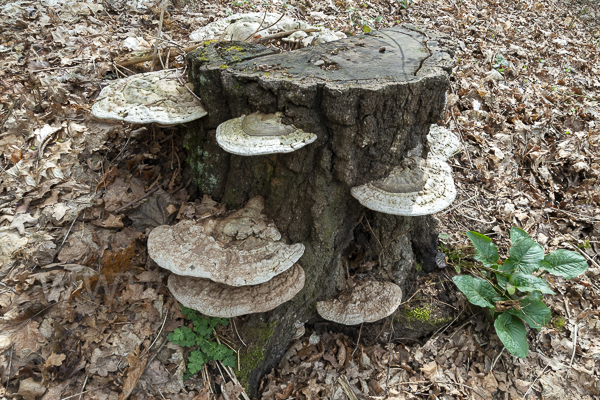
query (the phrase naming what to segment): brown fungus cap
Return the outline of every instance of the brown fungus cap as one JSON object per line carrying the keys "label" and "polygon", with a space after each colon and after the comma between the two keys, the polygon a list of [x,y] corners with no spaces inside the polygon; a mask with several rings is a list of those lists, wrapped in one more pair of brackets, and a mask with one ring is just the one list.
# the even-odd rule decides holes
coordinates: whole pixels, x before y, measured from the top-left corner
{"label": "brown fungus cap", "polygon": [[148,251],[151,258],[160,266],[182,276],[205,278],[231,286],[255,285],[266,282],[290,268],[304,254],[304,245],[300,243],[289,245],[280,241],[281,235],[274,225],[262,212],[264,208],[264,199],[258,196],[249,200],[245,207],[226,216],[211,217],[196,221],[183,221],[173,226],[159,226],[152,231],[148,238]]}
{"label": "brown fungus cap", "polygon": [[296,263],[294,266],[281,274],[276,276],[267,282],[251,286],[234,287],[200,278],[193,278],[171,274],[168,280],[168,287],[177,300],[186,307],[196,310],[205,315],[215,317],[228,318],[246,314],[266,312],[293,298],[304,286],[305,279],[304,270]]}
{"label": "brown fungus cap", "polygon": [[402,295],[402,291],[399,286],[391,282],[369,281],[357,283],[354,287],[343,292],[336,298],[325,301],[318,302],[316,306],[318,314],[326,320],[346,325],[354,325],[366,322],[374,322],[384,318],[392,314],[401,303]]}

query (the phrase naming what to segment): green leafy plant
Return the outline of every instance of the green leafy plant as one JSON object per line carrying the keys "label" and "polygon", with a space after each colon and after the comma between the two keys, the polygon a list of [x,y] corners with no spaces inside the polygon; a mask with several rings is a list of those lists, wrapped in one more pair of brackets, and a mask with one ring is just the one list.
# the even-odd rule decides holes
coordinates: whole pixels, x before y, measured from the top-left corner
{"label": "green leafy plant", "polygon": [[219,325],[228,326],[228,320],[224,318],[216,318],[204,316],[193,310],[181,306],[182,314],[192,322],[193,328],[185,326],[176,329],[167,336],[168,340],[183,347],[196,347],[196,349],[191,351],[188,357],[187,369],[184,375],[184,379],[188,379],[191,376],[199,372],[204,364],[210,361],[221,361],[223,365],[234,367],[236,359],[233,350],[211,339],[214,331]]}
{"label": "green leafy plant", "polygon": [[401,8],[406,9],[407,9],[412,5],[413,1],[414,0],[399,0],[398,2]]}
{"label": "green leafy plant", "polygon": [[525,322],[532,328],[539,329],[551,321],[551,312],[543,301],[543,294],[555,294],[542,276],[547,273],[571,279],[585,272],[588,267],[586,259],[578,253],[562,249],[557,250],[545,255],[542,246],[537,243],[522,229],[513,227],[510,233],[512,243],[508,258],[502,262],[499,258],[498,249],[487,236],[473,231],[466,233],[475,248],[474,258],[482,264],[476,271],[478,276],[460,275],[454,277],[453,281],[466,296],[469,302],[480,307],[487,308],[495,321],[494,326],[498,336],[508,351],[518,357],[525,358],[528,353]]}
{"label": "green leafy plant", "polygon": [[503,73],[504,69],[505,68],[509,66],[509,62],[505,59],[503,55],[500,54],[496,56],[495,61],[495,62],[492,67],[498,71],[498,72]]}

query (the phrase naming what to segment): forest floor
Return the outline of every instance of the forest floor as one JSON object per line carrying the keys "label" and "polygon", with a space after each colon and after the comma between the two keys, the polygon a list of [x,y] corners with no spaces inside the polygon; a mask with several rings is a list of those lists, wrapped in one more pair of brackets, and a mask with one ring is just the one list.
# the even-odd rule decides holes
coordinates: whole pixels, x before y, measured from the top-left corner
{"label": "forest floor", "polygon": [[[502,1],[492,0],[236,1],[198,0],[194,3],[169,5],[163,21],[161,45],[188,47],[190,31],[235,12],[285,12],[287,16],[351,34],[411,23],[443,32],[457,42],[445,125],[462,138],[464,150],[450,160],[459,196],[450,208],[438,214],[441,245],[449,266],[424,280],[423,298],[434,298],[435,282],[444,281],[446,290],[457,291],[449,281],[456,267],[469,268],[472,252],[464,232],[472,230],[490,235],[506,257],[511,226],[521,227],[548,251],[564,248],[582,253],[590,262],[587,273],[570,281],[559,278],[549,281],[556,295],[545,297],[554,317],[548,326],[528,333],[530,355],[522,360],[506,352],[485,315],[462,300],[453,305],[460,316],[431,337],[404,343],[367,343],[339,332],[316,333],[308,326],[305,334],[291,345],[279,367],[263,379],[259,399],[344,399],[348,398],[435,399],[591,399],[600,397],[600,106],[600,5],[596,1],[526,0]],[[150,227],[171,220],[174,213],[195,213],[184,159],[178,155],[182,140],[181,130],[107,123],[94,120],[88,111],[107,80],[149,70],[149,62],[122,68],[118,63],[148,53],[156,41],[160,6],[144,1],[0,0],[0,398],[36,399],[222,399],[245,398],[239,385],[216,366],[204,367],[201,374],[184,382],[185,350],[167,341],[166,335],[186,322],[164,284],[166,274],[148,261],[145,240]],[[184,68],[184,57],[180,54],[167,60],[168,68]],[[223,327],[222,338],[233,333]]]}

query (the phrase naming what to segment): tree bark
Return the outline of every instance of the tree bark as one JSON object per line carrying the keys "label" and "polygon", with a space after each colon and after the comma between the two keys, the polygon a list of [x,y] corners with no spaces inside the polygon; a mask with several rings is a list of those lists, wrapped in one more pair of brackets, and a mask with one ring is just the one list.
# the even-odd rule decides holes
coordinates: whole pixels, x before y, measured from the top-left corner
{"label": "tree bark", "polygon": [[[274,220],[285,239],[291,243],[303,242],[307,249],[300,262],[306,273],[306,286],[293,300],[267,313],[246,318],[242,322],[247,328],[270,325],[268,341],[263,336],[264,358],[254,361],[247,381],[253,395],[263,374],[276,366],[295,330],[293,325],[315,319],[315,302],[333,297],[345,286],[346,264],[350,259],[379,262],[372,274],[385,276],[401,286],[414,270],[418,261],[426,272],[434,268],[437,237],[433,218],[429,216],[411,218],[379,214],[365,209],[350,194],[350,188],[384,177],[408,155],[426,156],[428,149],[426,138],[430,125],[441,119],[449,85],[447,73],[452,65],[448,49],[444,49],[440,37],[411,26],[400,26],[278,55],[263,46],[237,42],[216,43],[189,54],[190,78],[210,115],[188,127],[189,160],[196,174],[199,194],[207,194],[231,208],[240,208],[251,196],[260,195],[265,198],[267,215]],[[266,113],[283,112],[288,122],[319,137],[317,141],[293,153],[248,157],[226,154],[216,143],[214,129],[225,120],[258,111]]]}

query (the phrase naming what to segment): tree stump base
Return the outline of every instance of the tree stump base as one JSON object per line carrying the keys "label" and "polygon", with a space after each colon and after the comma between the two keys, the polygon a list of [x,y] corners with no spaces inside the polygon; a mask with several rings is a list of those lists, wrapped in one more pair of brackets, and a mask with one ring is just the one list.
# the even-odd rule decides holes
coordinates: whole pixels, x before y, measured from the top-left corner
{"label": "tree stump base", "polygon": [[[270,312],[238,318],[237,329],[254,344],[243,350],[241,379],[254,395],[261,377],[278,363],[298,324],[317,319],[315,303],[333,297],[346,287],[347,274],[370,274],[402,285],[416,270],[416,262],[427,272],[435,268],[437,234],[432,216],[406,217],[381,214],[365,209],[350,194],[350,188],[384,177],[408,155],[426,157],[428,150],[426,138],[430,125],[440,120],[445,107],[449,70],[452,64],[448,50],[443,48],[440,37],[411,26],[399,26],[291,52],[277,54],[262,46],[238,42],[214,43],[188,55],[190,80],[210,115],[189,125],[187,140],[199,194],[207,194],[233,209],[241,207],[251,196],[260,195],[265,198],[266,212],[289,243],[304,243],[306,250],[300,262],[306,273],[305,287],[295,298]],[[226,153],[216,143],[215,128],[229,119],[255,112],[284,113],[287,122],[318,136],[317,141],[291,153],[246,157]],[[375,266],[369,271],[363,271],[365,265]]]}

